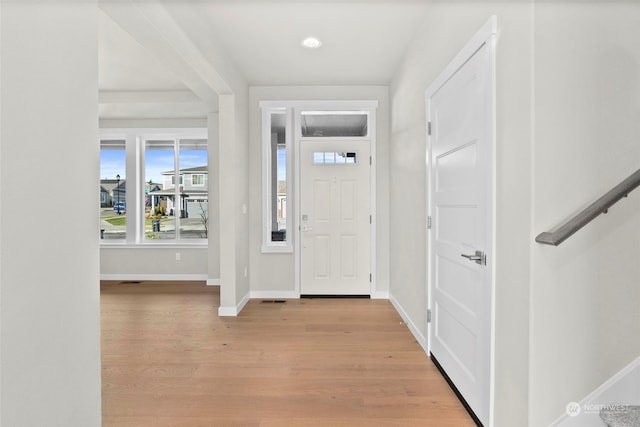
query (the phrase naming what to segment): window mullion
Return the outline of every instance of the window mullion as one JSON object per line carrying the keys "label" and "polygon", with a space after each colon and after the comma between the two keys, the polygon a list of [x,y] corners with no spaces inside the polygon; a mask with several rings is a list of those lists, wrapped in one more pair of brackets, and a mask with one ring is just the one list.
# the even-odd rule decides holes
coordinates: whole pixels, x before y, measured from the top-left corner
{"label": "window mullion", "polygon": [[174,220],[175,232],[174,237],[176,240],[180,240],[180,223],[182,215],[182,205],[181,196],[180,185],[183,184],[181,181],[179,160],[180,146],[180,141],[177,137],[174,141],[174,174],[175,178],[174,197]]}
{"label": "window mullion", "polygon": [[130,190],[125,192],[126,220],[126,242],[129,244],[134,244],[138,242],[137,231],[137,211],[135,190],[137,185],[138,167],[137,145],[138,139],[135,134],[130,133],[126,135],[125,150],[125,160],[126,176],[131,178],[125,184]]}

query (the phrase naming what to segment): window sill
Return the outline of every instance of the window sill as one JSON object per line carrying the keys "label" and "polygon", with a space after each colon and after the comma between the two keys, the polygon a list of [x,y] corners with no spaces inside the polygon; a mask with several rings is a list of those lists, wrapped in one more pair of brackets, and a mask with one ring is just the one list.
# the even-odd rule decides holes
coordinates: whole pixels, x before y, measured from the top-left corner
{"label": "window sill", "polygon": [[262,254],[263,253],[293,253],[293,249],[292,245],[287,244],[284,244],[280,245],[263,245],[261,249]]}
{"label": "window sill", "polygon": [[208,245],[207,241],[202,241],[200,242],[195,242],[191,243],[179,242],[157,243],[136,243],[118,242],[100,243],[100,248],[103,249],[208,249]]}

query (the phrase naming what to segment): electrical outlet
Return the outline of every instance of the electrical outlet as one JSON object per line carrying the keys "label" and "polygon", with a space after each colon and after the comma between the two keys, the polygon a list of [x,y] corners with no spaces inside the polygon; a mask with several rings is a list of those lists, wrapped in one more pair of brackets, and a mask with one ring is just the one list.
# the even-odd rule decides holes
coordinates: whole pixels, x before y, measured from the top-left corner
{"label": "electrical outlet", "polygon": [[175,257],[176,261],[180,261],[181,259],[181,254],[180,252],[176,252]]}

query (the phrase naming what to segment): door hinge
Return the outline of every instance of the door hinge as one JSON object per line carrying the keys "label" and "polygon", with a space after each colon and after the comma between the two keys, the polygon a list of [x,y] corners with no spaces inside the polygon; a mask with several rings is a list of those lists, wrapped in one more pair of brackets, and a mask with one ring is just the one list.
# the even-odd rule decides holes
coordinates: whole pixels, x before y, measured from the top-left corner
{"label": "door hinge", "polygon": [[372,156],[370,156],[369,160],[370,158],[370,165],[372,165]]}
{"label": "door hinge", "polygon": [[428,309],[427,312],[427,323],[431,323],[432,316],[431,315],[431,309]]}
{"label": "door hinge", "polygon": [[372,274],[371,272],[369,276],[370,276],[369,279],[371,280],[369,280],[371,284],[372,280]]}
{"label": "door hinge", "polygon": [[372,215],[369,215],[370,223],[371,225],[372,223]]}
{"label": "door hinge", "polygon": [[427,133],[430,137],[432,134],[432,123],[430,120],[427,124]]}
{"label": "door hinge", "polygon": [[428,216],[427,221],[427,229],[432,229],[432,217],[430,216]]}

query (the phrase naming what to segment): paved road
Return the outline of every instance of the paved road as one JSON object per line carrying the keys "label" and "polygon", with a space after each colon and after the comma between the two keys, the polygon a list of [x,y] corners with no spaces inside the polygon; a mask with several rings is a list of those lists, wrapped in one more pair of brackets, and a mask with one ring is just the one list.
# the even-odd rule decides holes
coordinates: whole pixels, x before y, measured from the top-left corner
{"label": "paved road", "polygon": [[[106,220],[117,216],[112,209],[103,209],[101,212],[100,228],[104,230],[102,235],[104,240],[120,240],[126,238],[126,233],[124,226],[114,225]],[[201,218],[182,218],[180,221],[180,231],[181,237],[188,238],[204,238],[205,234]],[[153,232],[156,239],[171,239],[175,238],[175,222],[172,216],[168,218],[163,218],[160,223],[160,232]],[[152,233],[150,225],[145,233]]]}

